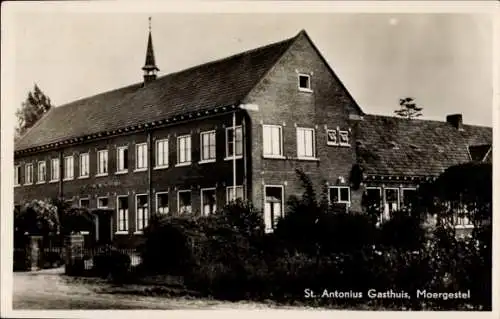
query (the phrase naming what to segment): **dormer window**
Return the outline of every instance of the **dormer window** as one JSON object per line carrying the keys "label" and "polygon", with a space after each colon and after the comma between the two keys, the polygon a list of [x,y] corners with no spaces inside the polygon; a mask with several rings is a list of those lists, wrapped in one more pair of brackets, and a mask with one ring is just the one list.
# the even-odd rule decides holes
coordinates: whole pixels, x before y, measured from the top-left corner
{"label": "dormer window", "polygon": [[310,92],[312,92],[311,85],[311,80],[310,75],[304,74],[299,74],[298,77],[298,85],[299,91]]}
{"label": "dormer window", "polygon": [[349,132],[347,131],[339,131],[339,144],[344,146],[348,146],[350,145],[349,138]]}

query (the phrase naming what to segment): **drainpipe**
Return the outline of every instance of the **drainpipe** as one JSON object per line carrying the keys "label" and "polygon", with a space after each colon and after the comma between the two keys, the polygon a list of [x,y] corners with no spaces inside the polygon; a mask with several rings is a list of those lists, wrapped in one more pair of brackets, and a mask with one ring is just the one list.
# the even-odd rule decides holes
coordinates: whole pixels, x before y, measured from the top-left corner
{"label": "drainpipe", "polygon": [[152,205],[153,188],[152,183],[152,172],[153,160],[152,151],[153,147],[152,143],[151,132],[149,129],[147,132],[147,145],[148,151],[147,149],[148,163],[148,194],[149,192],[148,201],[148,208],[149,216],[151,216],[152,210],[153,212]]}
{"label": "drainpipe", "polygon": [[59,168],[58,166],[59,172],[59,197],[62,201],[63,197],[63,178],[64,174],[63,165],[64,165],[63,160],[64,160],[63,155],[63,150],[59,151]]}
{"label": "drainpipe", "polygon": [[234,110],[232,119],[233,133],[233,180],[233,200],[237,199],[236,198],[236,130],[236,110],[235,112]]}
{"label": "drainpipe", "polygon": [[243,194],[244,198],[242,199],[246,200],[248,197],[247,172],[247,160],[246,139],[246,126],[245,117],[243,117],[242,120],[242,144],[243,160],[244,174],[243,178],[244,190]]}

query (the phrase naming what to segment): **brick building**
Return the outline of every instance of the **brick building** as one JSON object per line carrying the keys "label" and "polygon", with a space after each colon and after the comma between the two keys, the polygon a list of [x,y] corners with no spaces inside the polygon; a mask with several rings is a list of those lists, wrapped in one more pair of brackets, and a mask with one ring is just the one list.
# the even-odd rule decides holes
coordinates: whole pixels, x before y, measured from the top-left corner
{"label": "brick building", "polygon": [[[101,238],[111,238],[118,243],[136,242],[152,214],[209,214],[235,197],[247,198],[263,211],[267,230],[272,230],[274,218],[285,214],[285,200],[291,195],[299,195],[303,192],[295,172],[298,167],[310,176],[318,190],[327,182],[331,202],[345,203],[352,211],[362,211],[361,200],[363,191],[379,197],[387,212],[399,208],[411,195],[419,180],[436,176],[448,166],[473,160],[487,160],[491,154],[491,128],[463,125],[459,115],[449,117],[447,122],[408,120],[364,114],[304,30],[292,38],[158,78],[150,31],[142,82],[72,102],[52,109],[15,144],[15,205],[34,198],[63,198],[74,205],[110,209],[112,215],[100,215],[96,218],[101,225],[109,225],[109,235],[100,227]],[[361,187],[352,187],[353,170],[361,172]]]}

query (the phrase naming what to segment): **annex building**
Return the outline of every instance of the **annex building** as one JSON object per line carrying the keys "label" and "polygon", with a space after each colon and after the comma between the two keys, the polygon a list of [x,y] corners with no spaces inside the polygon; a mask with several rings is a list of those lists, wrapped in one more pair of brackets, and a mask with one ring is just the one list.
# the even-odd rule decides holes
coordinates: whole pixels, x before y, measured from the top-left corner
{"label": "annex building", "polygon": [[[409,200],[420,182],[437,176],[450,166],[471,161],[491,161],[492,128],[463,124],[461,114],[448,115],[444,121],[410,120],[399,118],[365,114],[327,63],[306,32],[302,31],[292,38],[164,76],[158,77],[151,32],[148,39],[143,81],[53,108],[15,143],[15,205],[28,200],[60,197],[74,205],[95,209],[106,208],[113,211],[109,216],[99,215],[101,225],[109,225],[109,234],[99,236],[124,244],[137,241],[152,214],[210,214],[236,197],[251,200],[255,206],[263,211],[266,228],[271,231],[277,218],[285,213],[287,198],[291,195],[301,195],[303,191],[295,172],[297,168],[309,174],[319,191],[328,183],[330,202],[344,204],[355,212],[362,212],[361,197],[366,193],[379,199],[387,216]],[[353,187],[353,169],[362,172],[361,187]],[[467,220],[459,220],[459,224],[466,225]]]}

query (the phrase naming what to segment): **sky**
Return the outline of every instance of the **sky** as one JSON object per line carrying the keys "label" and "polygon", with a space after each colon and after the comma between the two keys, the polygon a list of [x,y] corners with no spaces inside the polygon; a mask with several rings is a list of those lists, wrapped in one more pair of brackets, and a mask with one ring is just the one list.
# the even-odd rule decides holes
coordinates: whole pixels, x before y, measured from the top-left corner
{"label": "sky", "polygon": [[148,16],[152,17],[153,41],[157,64],[162,75],[294,36],[304,28],[364,112],[374,114],[393,115],[400,98],[410,96],[422,107],[425,119],[444,120],[447,114],[462,113],[465,123],[492,126],[492,38],[492,21],[490,16],[482,14],[372,13],[179,13],[132,12],[124,13],[54,12],[47,10],[15,13],[12,26],[14,33],[14,106],[20,106],[35,82],[49,96],[55,105],[61,105],[74,100],[141,81],[148,30]]}

